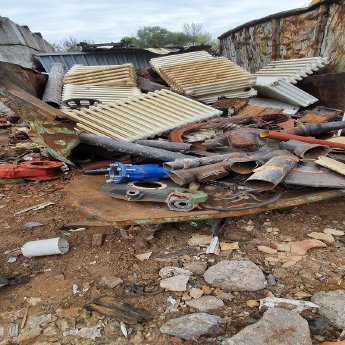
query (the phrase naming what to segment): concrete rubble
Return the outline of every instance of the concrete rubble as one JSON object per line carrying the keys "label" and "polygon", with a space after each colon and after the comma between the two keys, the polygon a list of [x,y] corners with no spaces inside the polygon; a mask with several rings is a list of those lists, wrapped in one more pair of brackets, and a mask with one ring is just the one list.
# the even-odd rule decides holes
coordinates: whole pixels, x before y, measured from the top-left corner
{"label": "concrete rubble", "polygon": [[[81,53],[52,53],[52,48],[40,35],[1,16],[0,51],[0,238],[0,290],[1,296],[0,345],[57,344],[185,344],[262,345],[318,345],[343,344],[345,340],[345,284],[344,280],[345,220],[343,213],[345,145],[344,65],[341,50],[344,30],[344,3],[334,0],[313,1],[310,7],[277,14],[245,24],[220,36],[221,51],[206,46],[138,48],[124,43],[98,44],[81,43]],[[115,60],[93,58],[111,55]]]}

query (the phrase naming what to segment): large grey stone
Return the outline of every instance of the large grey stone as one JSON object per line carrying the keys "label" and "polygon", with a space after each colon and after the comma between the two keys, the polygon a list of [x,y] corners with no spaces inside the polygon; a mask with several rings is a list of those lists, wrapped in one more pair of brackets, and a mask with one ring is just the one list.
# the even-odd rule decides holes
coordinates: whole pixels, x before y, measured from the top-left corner
{"label": "large grey stone", "polygon": [[167,334],[179,337],[186,340],[197,340],[200,336],[209,334],[211,328],[217,326],[220,318],[217,316],[204,313],[194,313],[192,314],[184,315],[184,316],[170,320],[161,326],[160,331]]}
{"label": "large grey stone", "polygon": [[185,303],[190,307],[191,307],[200,311],[206,311],[218,309],[223,307],[224,305],[223,301],[220,299],[214,296],[202,296],[202,297],[188,301]]}
{"label": "large grey stone", "polygon": [[326,292],[322,291],[314,294],[311,299],[315,303],[321,306],[319,313],[327,318],[338,327],[341,329],[345,329],[345,290],[340,289],[331,291]]}
{"label": "large grey stone", "polygon": [[223,341],[222,345],[312,345],[310,334],[310,332],[307,321],[301,317],[298,313],[278,308],[268,310],[258,322],[245,328],[234,336]]}
{"label": "large grey stone", "polygon": [[211,267],[204,273],[204,277],[207,283],[208,283],[214,287],[218,287],[234,291],[256,291],[264,289],[266,285],[265,276],[259,267],[251,261],[246,261],[242,260],[238,261],[232,261],[224,260]]}

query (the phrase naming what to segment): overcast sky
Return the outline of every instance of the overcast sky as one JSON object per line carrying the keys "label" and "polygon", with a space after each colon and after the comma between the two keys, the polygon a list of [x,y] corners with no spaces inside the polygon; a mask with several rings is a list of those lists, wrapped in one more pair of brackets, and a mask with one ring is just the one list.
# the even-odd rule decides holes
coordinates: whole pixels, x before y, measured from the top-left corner
{"label": "overcast sky", "polygon": [[308,6],[311,0],[220,0],[216,1],[204,0],[127,0],[120,1],[116,0],[85,0],[81,1],[71,0],[0,0],[1,10],[0,15],[8,17],[13,21],[21,25],[28,25],[33,32],[41,32],[44,38],[50,42],[60,42],[63,38],[72,36],[80,40],[88,39],[96,43],[107,42],[118,42],[123,36],[134,35],[139,27],[157,25],[164,27],[172,31],[182,30],[183,23],[203,23],[206,30],[216,37],[224,32],[248,21],[278,12]]}

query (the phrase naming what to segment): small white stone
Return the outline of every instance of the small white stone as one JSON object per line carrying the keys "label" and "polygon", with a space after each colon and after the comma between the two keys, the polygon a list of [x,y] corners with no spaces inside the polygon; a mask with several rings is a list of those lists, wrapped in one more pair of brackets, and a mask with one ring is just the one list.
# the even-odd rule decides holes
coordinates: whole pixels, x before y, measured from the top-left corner
{"label": "small white stone", "polygon": [[313,232],[308,234],[308,236],[312,238],[326,242],[331,243],[335,242],[335,241],[334,237],[330,234],[318,232]]}
{"label": "small white stone", "polygon": [[335,236],[343,236],[345,233],[344,231],[331,228],[326,228],[322,231],[326,234],[332,235]]}

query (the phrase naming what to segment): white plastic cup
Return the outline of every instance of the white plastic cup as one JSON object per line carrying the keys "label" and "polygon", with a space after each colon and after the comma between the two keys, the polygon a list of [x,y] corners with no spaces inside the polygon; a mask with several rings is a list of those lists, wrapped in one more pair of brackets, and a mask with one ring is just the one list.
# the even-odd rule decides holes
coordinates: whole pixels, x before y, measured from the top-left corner
{"label": "white plastic cup", "polygon": [[64,238],[58,237],[56,238],[47,239],[43,240],[31,241],[26,243],[21,247],[21,251],[24,256],[27,257],[45,256],[49,255],[64,254],[69,251],[69,242]]}

